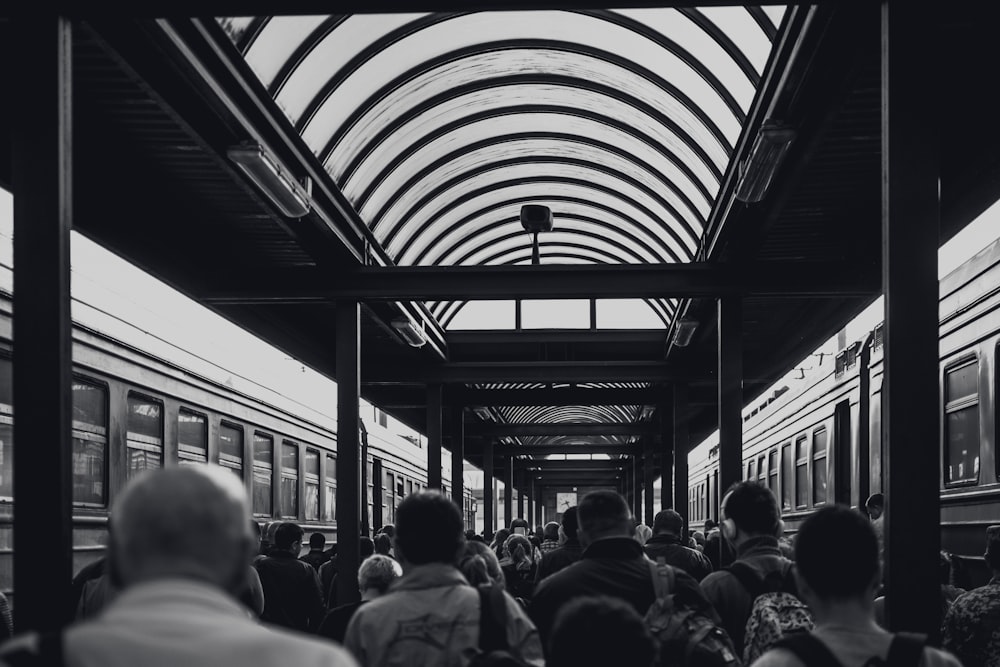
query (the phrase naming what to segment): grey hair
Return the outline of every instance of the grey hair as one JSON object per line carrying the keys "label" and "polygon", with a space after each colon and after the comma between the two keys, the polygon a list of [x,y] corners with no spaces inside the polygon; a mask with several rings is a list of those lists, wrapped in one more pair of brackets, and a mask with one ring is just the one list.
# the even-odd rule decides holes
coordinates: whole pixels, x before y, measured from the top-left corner
{"label": "grey hair", "polygon": [[389,556],[378,554],[374,554],[365,559],[361,564],[358,571],[359,590],[363,592],[368,589],[378,590],[380,594],[386,592],[392,581],[401,576],[402,570],[398,562]]}

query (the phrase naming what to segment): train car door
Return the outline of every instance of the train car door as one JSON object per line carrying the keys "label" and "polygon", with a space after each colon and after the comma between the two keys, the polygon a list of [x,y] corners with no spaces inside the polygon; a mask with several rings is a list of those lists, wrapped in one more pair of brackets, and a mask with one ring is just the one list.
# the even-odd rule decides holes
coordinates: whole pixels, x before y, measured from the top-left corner
{"label": "train car door", "polygon": [[834,474],[833,485],[835,502],[852,506],[852,463],[851,459],[852,447],[852,435],[849,400],[844,400],[835,405],[834,422]]}

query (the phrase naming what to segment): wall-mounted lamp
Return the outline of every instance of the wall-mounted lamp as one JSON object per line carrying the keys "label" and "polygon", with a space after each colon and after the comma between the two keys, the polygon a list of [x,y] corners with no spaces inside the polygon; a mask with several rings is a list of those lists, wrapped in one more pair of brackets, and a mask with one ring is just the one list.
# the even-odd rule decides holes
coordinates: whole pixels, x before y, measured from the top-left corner
{"label": "wall-mounted lamp", "polygon": [[402,317],[391,320],[391,327],[396,331],[405,342],[412,347],[419,348],[426,344],[427,340],[423,329],[418,327],[407,317]]}
{"label": "wall-mounted lamp", "polygon": [[311,200],[309,190],[293,178],[261,145],[247,143],[231,147],[227,150],[227,155],[243,172],[272,202],[284,215],[293,218],[304,217],[311,209]]}
{"label": "wall-mounted lamp", "polygon": [[473,406],[471,409],[474,414],[481,419],[485,421],[492,421],[492,414],[488,407],[484,406]]}
{"label": "wall-mounted lamp", "polygon": [[770,121],[766,121],[758,133],[748,157],[740,166],[740,178],[736,188],[735,197],[740,200],[749,203],[759,202],[763,199],[784,159],[791,144],[797,135],[795,130]]}
{"label": "wall-mounted lamp", "polygon": [[650,421],[655,411],[655,406],[647,405],[642,405],[639,415],[639,421]]}
{"label": "wall-mounted lamp", "polygon": [[686,347],[690,342],[698,326],[698,321],[691,319],[679,319],[675,328],[673,339],[673,344],[679,347]]}
{"label": "wall-mounted lamp", "polygon": [[520,214],[520,218],[522,225],[526,231],[533,234],[532,265],[540,265],[540,251],[538,237],[539,233],[553,231],[554,225],[552,213],[548,206],[533,204],[526,204],[521,207]]}

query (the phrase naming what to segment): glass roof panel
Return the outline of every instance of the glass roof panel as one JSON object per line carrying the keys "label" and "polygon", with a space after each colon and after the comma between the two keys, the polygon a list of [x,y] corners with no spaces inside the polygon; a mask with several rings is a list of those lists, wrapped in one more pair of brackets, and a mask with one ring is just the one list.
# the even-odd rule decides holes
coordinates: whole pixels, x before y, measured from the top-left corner
{"label": "glass roof panel", "polygon": [[516,301],[473,301],[466,302],[449,323],[448,330],[509,330],[514,328]]}
{"label": "glass roof panel", "polygon": [[586,300],[567,300],[526,300],[521,302],[522,312],[522,329],[586,329],[590,327],[590,302]]}
{"label": "glass roof panel", "polygon": [[[541,237],[542,261],[563,263],[688,262],[694,255],[766,65],[784,6],[651,9],[382,14],[218,19],[255,72],[396,263],[419,265],[530,263],[530,238],[519,228],[518,213],[523,203],[545,203],[555,214],[556,230]],[[638,302],[627,306],[636,318],[673,315],[676,301]],[[435,314],[446,319],[472,317],[462,303],[432,303]],[[611,313],[615,305],[607,301],[598,310]]]}
{"label": "glass roof panel", "polygon": [[596,305],[596,326],[600,329],[664,329],[664,323],[647,302],[640,299],[598,299]]}

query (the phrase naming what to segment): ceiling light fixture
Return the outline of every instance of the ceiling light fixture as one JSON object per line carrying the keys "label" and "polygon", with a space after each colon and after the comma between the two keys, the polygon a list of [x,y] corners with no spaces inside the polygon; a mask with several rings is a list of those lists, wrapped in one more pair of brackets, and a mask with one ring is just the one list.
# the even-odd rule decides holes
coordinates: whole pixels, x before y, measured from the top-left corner
{"label": "ceiling light fixture", "polygon": [[796,131],[773,121],[767,120],[759,130],[748,157],[740,165],[740,176],[734,197],[744,202],[751,203],[759,202],[764,198],[792,143],[796,136]]}
{"label": "ceiling light fixture", "polygon": [[391,320],[391,327],[399,334],[403,341],[412,347],[419,348],[426,344],[427,341],[425,333],[422,327],[418,327],[407,317],[402,317]]}
{"label": "ceiling light fixture", "polygon": [[553,230],[554,224],[551,210],[548,206],[533,204],[526,204],[521,207],[520,214],[520,218],[522,225],[526,231],[533,234],[532,265],[540,265],[540,252],[538,236],[539,232],[549,232]]}
{"label": "ceiling light fixture", "polygon": [[691,319],[678,319],[676,325],[673,338],[673,344],[679,347],[686,347],[690,342],[698,326],[698,321]]}
{"label": "ceiling light fixture", "polygon": [[285,169],[260,144],[244,143],[228,148],[227,155],[240,169],[270,200],[284,215],[293,218],[299,218],[304,216],[311,210],[310,181],[306,178],[306,186],[302,185]]}

